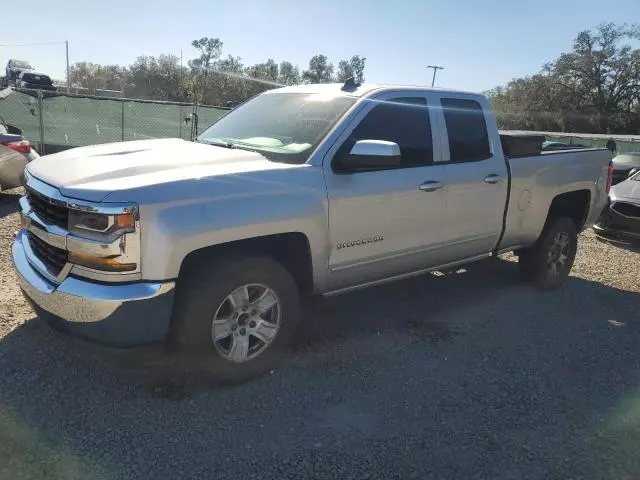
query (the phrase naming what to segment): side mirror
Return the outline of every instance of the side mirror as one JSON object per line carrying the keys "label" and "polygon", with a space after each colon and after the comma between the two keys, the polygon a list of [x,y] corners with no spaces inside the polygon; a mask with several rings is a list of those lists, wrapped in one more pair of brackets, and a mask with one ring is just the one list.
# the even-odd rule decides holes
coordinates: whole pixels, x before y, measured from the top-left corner
{"label": "side mirror", "polygon": [[630,169],[628,172],[627,178],[630,178],[637,173],[640,169],[636,168],[632,168],[634,169]]}
{"label": "side mirror", "polygon": [[393,142],[378,140],[361,140],[356,142],[347,156],[341,163],[341,167],[348,171],[393,168],[400,166],[401,154],[398,144]]}

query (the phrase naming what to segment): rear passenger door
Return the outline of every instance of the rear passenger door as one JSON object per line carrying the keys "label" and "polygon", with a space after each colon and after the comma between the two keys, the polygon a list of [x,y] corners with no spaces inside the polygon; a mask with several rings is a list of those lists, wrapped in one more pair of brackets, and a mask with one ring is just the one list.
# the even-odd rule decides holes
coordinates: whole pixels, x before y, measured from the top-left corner
{"label": "rear passenger door", "polygon": [[[443,225],[446,245],[446,257],[451,261],[472,257],[488,253],[493,249],[501,232],[508,187],[508,175],[500,147],[492,144],[492,139],[498,135],[490,136],[484,111],[490,111],[487,101],[477,97],[453,96],[441,95],[439,115],[442,126],[443,160],[446,164],[448,184],[447,220]],[[481,105],[479,100],[486,104]]]}

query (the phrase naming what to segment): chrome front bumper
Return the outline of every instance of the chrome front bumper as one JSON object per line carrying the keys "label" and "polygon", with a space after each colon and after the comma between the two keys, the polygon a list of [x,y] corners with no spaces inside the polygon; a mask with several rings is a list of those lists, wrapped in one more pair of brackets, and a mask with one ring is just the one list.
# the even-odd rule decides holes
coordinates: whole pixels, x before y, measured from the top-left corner
{"label": "chrome front bumper", "polygon": [[128,347],[149,344],[164,341],[168,332],[173,303],[175,282],[164,282],[117,284],[99,283],[68,276],[58,285],[44,278],[34,267],[30,261],[22,242],[25,231],[21,230],[18,234],[12,248],[12,258],[18,277],[19,284],[25,295],[34,305],[39,316],[52,316],[48,319],[69,332],[102,344],[123,347]]}

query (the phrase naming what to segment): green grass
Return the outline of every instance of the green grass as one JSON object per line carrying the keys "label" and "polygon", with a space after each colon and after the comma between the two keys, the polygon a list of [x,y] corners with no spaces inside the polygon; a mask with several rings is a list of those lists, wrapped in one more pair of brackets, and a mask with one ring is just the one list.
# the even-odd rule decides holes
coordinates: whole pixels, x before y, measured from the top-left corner
{"label": "green grass", "polygon": [[[44,140],[46,144],[78,146],[126,140],[171,137],[189,138],[191,125],[184,122],[185,116],[191,115],[192,107],[175,105],[131,102],[121,102],[113,100],[100,100],[60,96],[43,99]],[[5,122],[21,128],[29,140],[35,143],[40,141],[39,116],[38,102],[36,98],[14,91],[10,96],[0,102],[0,115]],[[225,110],[212,107],[198,107],[200,132],[224,114]]]}

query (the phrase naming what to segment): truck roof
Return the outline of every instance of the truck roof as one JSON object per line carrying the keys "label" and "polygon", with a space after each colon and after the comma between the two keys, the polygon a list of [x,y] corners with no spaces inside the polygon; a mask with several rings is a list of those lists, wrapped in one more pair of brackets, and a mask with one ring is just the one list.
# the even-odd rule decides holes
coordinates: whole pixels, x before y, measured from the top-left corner
{"label": "truck roof", "polygon": [[263,93],[314,93],[332,95],[336,95],[343,94],[351,96],[360,97],[364,96],[376,90],[406,89],[458,93],[473,94],[477,95],[477,92],[469,92],[452,89],[425,86],[381,84],[363,84],[352,90],[342,91],[343,83],[330,83],[328,84],[306,84],[277,88]]}

